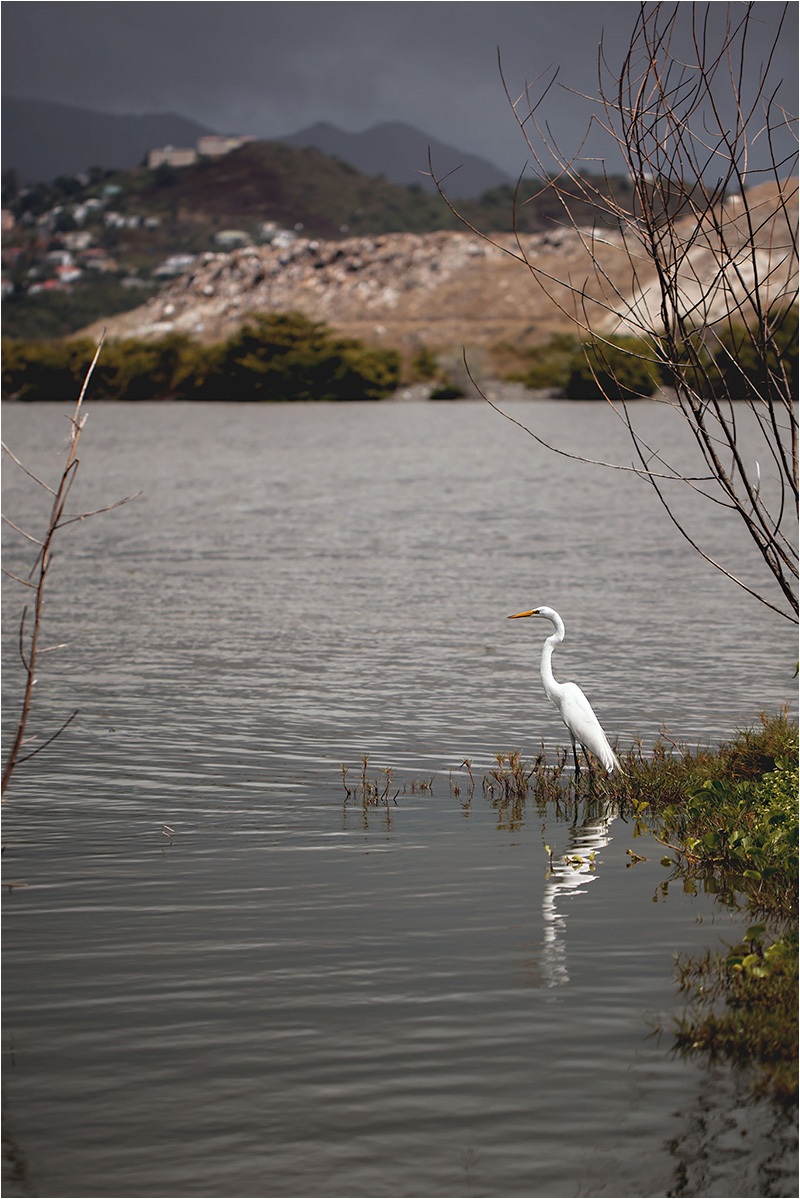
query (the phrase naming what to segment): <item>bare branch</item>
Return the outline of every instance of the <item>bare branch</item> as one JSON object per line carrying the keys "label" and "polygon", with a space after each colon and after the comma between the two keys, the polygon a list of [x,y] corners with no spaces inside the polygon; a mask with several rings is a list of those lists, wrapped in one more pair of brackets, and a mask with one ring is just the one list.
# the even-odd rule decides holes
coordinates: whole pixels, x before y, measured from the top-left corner
{"label": "bare branch", "polygon": [[58,523],[57,527],[62,528],[73,523],[80,522],[93,516],[107,512],[127,504],[140,497],[143,493],[139,490],[138,492],[100,508],[84,513],[72,516],[62,518]]}
{"label": "bare branch", "polygon": [[[548,443],[486,398],[493,408],[528,433],[539,445],[566,458],[638,475],[650,482],[672,523],[702,557],[768,607],[797,623],[798,425],[792,373],[783,355],[795,330],[798,265],[797,200],[797,151],[779,147],[796,123],[776,101],[777,87],[769,78],[786,13],[779,14],[760,71],[752,69],[749,35],[755,17],[752,3],[725,9],[722,31],[712,19],[710,6],[657,3],[636,6],[631,37],[619,68],[612,67],[603,41],[598,48],[598,89],[586,134],[574,155],[561,149],[538,111],[557,78],[550,67],[536,82],[545,81],[537,97],[528,85],[515,100],[500,67],[502,85],[538,179],[530,199],[547,194],[559,203],[565,227],[586,256],[588,270],[579,283],[544,268],[526,249],[516,223],[522,176],[514,194],[515,251],[499,247],[526,266],[535,282],[585,341],[584,354],[595,387],[625,424],[636,455],[635,464],[601,463]],[[621,334],[639,339],[630,352],[656,385],[673,389],[672,411],[686,424],[708,473],[699,477],[666,461],[640,434],[631,408],[613,399],[626,394],[617,340]],[[663,488],[677,482],[737,516],[762,559],[768,584],[777,586],[788,608],[781,607],[698,543]],[[603,164],[601,176],[583,174],[584,148],[591,130],[602,133],[622,158],[633,189],[616,189]],[[764,488],[761,467],[744,447],[743,412],[750,412],[762,447],[755,456],[770,463],[770,488]],[[589,205],[612,232],[585,227],[573,216],[575,200]],[[769,146],[769,165],[759,174],[771,182],[759,188],[751,148],[759,138]],[[690,21],[690,46],[684,57],[677,54],[678,25]]]}
{"label": "bare branch", "polygon": [[25,674],[25,684],[20,714],[2,774],[0,789],[4,793],[16,765],[30,759],[60,736],[78,713],[73,713],[52,736],[30,753],[20,756],[20,750],[27,743],[26,728],[31,710],[33,687],[38,656],[64,648],[66,643],[39,647],[42,624],[45,584],[53,558],[52,545],[58,530],[64,526],[119,506],[135,498],[131,496],[88,513],[65,518],[65,506],[79,467],[77,452],[78,441],[86,421],[86,414],[80,410],[103,344],[104,331],[87,372],[70,422],[71,432],[66,460],[57,487],[53,489],[29,471],[7,447],[2,447],[20,468],[53,497],[47,528],[42,541],[32,537],[5,518],[8,524],[39,548],[27,581],[4,568],[4,573],[33,591],[32,614],[32,627],[26,643],[27,605],[23,610],[19,628],[19,653]]}
{"label": "bare branch", "polygon": [[0,514],[4,522],[27,540],[41,547],[43,543],[20,528],[9,519],[4,514]]}
{"label": "bare branch", "polygon": [[4,443],[0,442],[0,447],[12,460],[19,468],[45,490],[51,494],[55,495],[54,489],[47,485],[23,465],[19,460]]}
{"label": "bare branch", "polygon": [[31,759],[48,746],[60,736],[79,713],[79,710],[75,710],[59,728],[45,741],[34,750],[27,754],[17,759],[17,764],[20,764]]}

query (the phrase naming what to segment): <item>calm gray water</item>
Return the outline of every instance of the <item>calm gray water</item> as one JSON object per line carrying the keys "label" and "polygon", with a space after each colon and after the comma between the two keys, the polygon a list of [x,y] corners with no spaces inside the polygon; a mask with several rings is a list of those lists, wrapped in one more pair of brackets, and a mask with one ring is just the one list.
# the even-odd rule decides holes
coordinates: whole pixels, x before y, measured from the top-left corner
{"label": "calm gray water", "polygon": [[[680,1009],[672,973],[674,954],[736,940],[744,925],[706,897],[662,890],[661,847],[634,837],[631,825],[582,808],[575,822],[549,812],[503,813],[466,787],[464,757],[479,777],[497,751],[563,745],[564,732],[540,689],[537,649],[549,627],[504,618],[535,603],[556,606],[568,625],[555,673],[581,681],[612,739],[710,744],[794,696],[794,632],[698,560],[664,520],[645,483],[550,456],[482,403],[292,406],[107,404],[90,407],[73,509],[90,509],[141,489],[135,503],[71,528],[53,570],[45,642],[70,646],[42,660],[34,728],[49,732],[75,707],[81,712],[62,739],[17,771],[5,807],[5,880],[25,883],[5,898],[5,1194],[49,1196],[528,1196],[795,1195],[795,1131],[722,1069],[677,1059],[651,1026]],[[602,406],[520,402],[513,414],[595,456],[631,460],[623,435]],[[64,451],[65,405],[5,408],[4,439],[30,468],[54,480]],[[367,811],[343,793],[340,764],[356,774],[366,753],[372,777],[391,767],[396,804]],[[4,587],[4,729],[13,724],[20,677],[14,665],[19,589]],[[35,533],[45,507],[25,475],[5,465],[4,511]],[[701,532],[755,579],[758,571],[734,527],[694,504]],[[673,444],[668,412],[646,404],[640,414],[661,449]],[[7,569],[23,571],[27,548],[5,534]],[[594,852],[594,870],[568,868],[563,855]]]}

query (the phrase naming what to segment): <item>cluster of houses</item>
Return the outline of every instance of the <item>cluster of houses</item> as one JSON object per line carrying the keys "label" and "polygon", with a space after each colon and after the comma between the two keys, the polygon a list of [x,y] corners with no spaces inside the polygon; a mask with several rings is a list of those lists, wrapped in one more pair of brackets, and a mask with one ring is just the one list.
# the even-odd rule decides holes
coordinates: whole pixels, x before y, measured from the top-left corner
{"label": "cluster of houses", "polygon": [[[40,214],[23,213],[18,221],[9,209],[2,209],[2,263],[4,270],[0,294],[4,299],[18,291],[31,295],[42,293],[71,291],[74,283],[86,274],[119,274],[124,287],[148,286],[143,280],[125,270],[107,249],[98,244],[104,228],[117,229],[134,228],[157,229],[161,222],[159,217],[117,212],[112,206],[115,197],[123,191],[118,185],[108,184],[99,196],[58,204]],[[25,245],[12,236],[18,227],[22,231],[35,231],[35,260],[15,286],[5,272],[13,269],[21,255],[30,252],[30,238]]]}
{"label": "cluster of houses", "polygon": [[[23,213],[17,220],[10,209],[2,209],[2,299],[19,291],[32,295],[44,292],[70,291],[79,278],[100,274],[116,274],[124,287],[142,288],[154,285],[129,269],[101,245],[104,230],[157,230],[161,224],[161,217],[120,211],[113,201],[124,192],[120,184],[108,183],[93,197],[60,203],[40,214]],[[187,166],[203,158],[218,158],[253,140],[250,136],[208,135],[200,138],[193,148],[164,147],[150,150],[147,157],[147,167],[154,170],[164,164],[173,167]],[[149,273],[154,283],[182,274],[194,265],[198,255],[177,252],[168,256]],[[22,279],[16,270],[16,286],[8,275],[24,252],[22,244],[13,235],[16,230],[34,232],[40,251]],[[221,252],[251,245],[255,239],[249,232],[238,229],[221,229],[213,234],[213,243]],[[286,244],[296,236],[296,232],[284,230],[275,221],[263,221],[255,237],[279,245]],[[88,186],[89,176],[77,176],[80,182]]]}

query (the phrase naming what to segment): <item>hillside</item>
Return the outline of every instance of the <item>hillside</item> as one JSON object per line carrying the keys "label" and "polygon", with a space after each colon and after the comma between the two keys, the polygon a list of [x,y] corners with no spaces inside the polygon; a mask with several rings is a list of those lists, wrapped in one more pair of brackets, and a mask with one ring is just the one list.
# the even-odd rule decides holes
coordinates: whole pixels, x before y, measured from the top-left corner
{"label": "hillside", "polygon": [[[302,235],[325,240],[406,232],[423,233],[464,228],[441,197],[416,184],[408,187],[363,174],[351,166],[319,151],[273,142],[250,142],[222,157],[203,159],[191,166],[121,171],[92,170],[88,178],[60,177],[51,184],[22,189],[4,177],[3,310],[5,333],[16,338],[63,337],[91,321],[135,306],[145,292],[159,287],[163,278],[184,272],[205,252]],[[514,207],[512,189],[503,185],[458,206],[475,228],[511,233]],[[523,234],[556,230],[564,218],[557,200],[548,193],[525,202],[528,192],[522,191],[517,220]],[[575,200],[576,219],[591,219],[590,210]],[[630,181],[617,179],[613,184],[622,196]]]}
{"label": "hillside", "polygon": [[[254,313],[296,310],[312,319],[327,322],[338,332],[410,355],[423,346],[457,356],[465,346],[494,372],[517,354],[570,326],[569,320],[533,281],[527,268],[515,256],[518,247],[513,237],[501,234],[492,246],[469,232],[443,232],[341,238],[334,242],[302,237],[283,245],[245,247],[228,253],[210,253],[146,304],[107,323],[111,337],[155,338],[169,332],[185,333],[203,342],[222,341]],[[588,316],[598,327],[619,329],[621,322],[601,302],[603,293],[587,262],[587,251],[578,232],[562,230],[521,235],[521,247],[539,269],[558,281],[550,289],[567,310],[573,306],[569,282],[584,291]],[[751,199],[760,203],[762,254],[761,272],[771,295],[796,295],[796,260],[789,260],[769,214],[779,210],[775,189],[765,184]],[[601,273],[622,295],[631,294],[635,280],[619,233],[611,231],[593,250]],[[717,279],[713,305],[717,309],[747,281]],[[739,218],[736,204],[725,205],[727,237],[735,235]],[[688,265],[687,292],[705,267],[696,259]],[[638,283],[644,294],[655,287],[638,265]],[[787,188],[787,202],[796,217],[797,191]],[[87,331],[97,337],[99,325]]]}
{"label": "hillside", "polygon": [[[337,332],[386,348],[395,348],[410,356],[423,346],[459,358],[463,345],[494,369],[510,352],[496,349],[504,343],[518,349],[545,340],[565,325],[564,318],[533,282],[527,269],[513,257],[514,237],[502,234],[496,247],[467,232],[442,231],[422,234],[393,234],[326,241],[302,237],[285,246],[247,247],[227,253],[206,255],[195,267],[141,307],[106,321],[109,337],[156,338],[170,332],[185,333],[207,344],[223,340],[254,313],[296,310],[313,319],[329,323]],[[561,232],[523,235],[524,248],[541,266],[565,279],[578,272],[586,273],[585,257],[577,235]],[[85,331],[92,337],[99,336],[101,322]],[[560,291],[567,300],[567,286]]]}
{"label": "hillside", "polygon": [[219,159],[209,159],[181,169],[131,172],[113,181],[123,187],[125,210],[135,210],[211,233],[223,227],[237,227],[255,236],[261,223],[269,220],[286,229],[300,228],[314,237],[335,237],[348,233],[423,230],[456,224],[439,197],[364,174],[318,150],[274,142],[253,141]]}
{"label": "hillside", "polygon": [[[221,158],[207,159],[180,169],[164,167],[113,173],[105,176],[104,185],[119,189],[114,201],[115,211],[158,217],[177,235],[191,231],[211,237],[221,228],[234,227],[256,236],[265,220],[312,237],[334,238],[343,236],[406,232],[427,232],[464,227],[438,193],[428,194],[420,184],[407,186],[365,174],[347,163],[315,149],[298,147],[281,142],[251,141]],[[500,185],[479,198],[458,204],[465,217],[480,228],[511,232],[513,227],[513,193],[510,186]],[[523,233],[547,229],[563,221],[563,211],[551,194],[528,198],[540,189],[532,184],[522,188],[517,213],[518,226]],[[574,208],[576,219],[591,218],[591,209],[576,197]],[[631,188],[628,181],[613,176],[610,182],[621,196]]]}

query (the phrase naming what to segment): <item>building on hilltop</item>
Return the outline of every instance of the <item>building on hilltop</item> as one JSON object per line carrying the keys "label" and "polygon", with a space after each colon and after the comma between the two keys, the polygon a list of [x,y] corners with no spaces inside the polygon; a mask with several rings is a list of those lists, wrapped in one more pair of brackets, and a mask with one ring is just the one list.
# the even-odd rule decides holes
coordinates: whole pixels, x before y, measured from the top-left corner
{"label": "building on hilltop", "polygon": [[147,165],[149,170],[154,170],[163,165],[174,167],[182,167],[192,165],[198,161],[198,154],[196,149],[189,147],[174,147],[169,145],[162,148],[153,149],[148,152]]}
{"label": "building on hilltop", "polygon": [[225,135],[210,134],[200,137],[196,144],[198,154],[207,157],[216,157],[225,155],[254,139],[252,135],[223,136]]}
{"label": "building on hilltop", "polygon": [[175,147],[168,145],[164,147],[151,149],[148,153],[147,168],[153,171],[162,165],[178,168],[193,165],[201,158],[210,158],[221,157],[249,142],[256,140],[250,135],[239,135],[231,136],[211,134],[200,137],[194,147]]}

